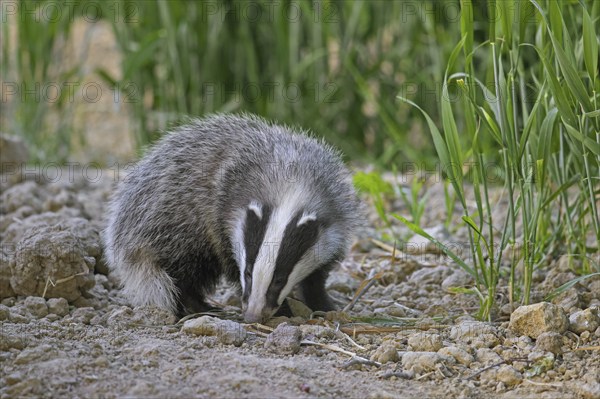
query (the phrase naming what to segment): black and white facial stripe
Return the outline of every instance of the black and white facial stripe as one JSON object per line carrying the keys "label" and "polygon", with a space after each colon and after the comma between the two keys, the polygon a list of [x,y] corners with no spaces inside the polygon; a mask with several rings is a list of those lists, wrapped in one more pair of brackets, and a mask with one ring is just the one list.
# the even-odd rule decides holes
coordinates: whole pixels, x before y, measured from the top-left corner
{"label": "black and white facial stripe", "polygon": [[252,275],[254,265],[264,238],[269,218],[271,214],[271,210],[269,206],[265,206],[255,203],[251,203],[247,209],[243,233],[245,253],[245,269],[242,277],[244,290],[243,295],[243,302],[247,302],[251,291]]}
{"label": "black and white facial stripe", "polygon": [[243,291],[244,317],[248,320],[260,320],[270,316],[280,305],[293,288],[298,283],[318,266],[314,256],[310,252],[317,242],[319,235],[319,222],[316,215],[296,208],[291,204],[277,208],[273,208],[267,204],[252,203],[248,206],[243,223],[243,242],[245,259],[240,259],[241,263],[240,267]]}

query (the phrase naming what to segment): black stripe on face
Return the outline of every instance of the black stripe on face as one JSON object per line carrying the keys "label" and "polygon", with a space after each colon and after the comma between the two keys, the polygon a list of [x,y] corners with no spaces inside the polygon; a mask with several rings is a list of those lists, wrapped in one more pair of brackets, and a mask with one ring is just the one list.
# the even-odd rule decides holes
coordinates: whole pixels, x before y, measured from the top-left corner
{"label": "black stripe on face", "polygon": [[247,301],[250,295],[252,283],[252,276],[253,268],[265,235],[268,222],[270,217],[271,211],[269,206],[264,205],[262,208],[262,218],[259,218],[257,214],[251,209],[247,210],[244,228],[244,245],[246,253],[244,278],[245,288],[243,295],[243,300]]}
{"label": "black stripe on face", "polygon": [[299,212],[286,226],[276,259],[275,269],[272,280],[267,291],[266,302],[267,307],[275,309],[279,306],[277,301],[282,290],[288,282],[288,278],[295,266],[309,249],[316,243],[319,231],[319,222],[315,220],[309,220],[298,226],[296,225],[302,216],[302,212]]}

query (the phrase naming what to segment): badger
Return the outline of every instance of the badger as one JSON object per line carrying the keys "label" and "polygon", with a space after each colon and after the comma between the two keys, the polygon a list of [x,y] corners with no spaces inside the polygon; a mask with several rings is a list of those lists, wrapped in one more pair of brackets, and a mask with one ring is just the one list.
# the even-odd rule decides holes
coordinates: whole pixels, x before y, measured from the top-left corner
{"label": "badger", "polygon": [[325,288],[325,282],[332,267],[347,255],[358,219],[359,202],[339,153],[330,146],[301,130],[275,124],[253,115],[217,114],[193,121],[164,135],[130,171],[118,185],[108,205],[106,229],[102,232],[107,264],[121,281],[124,293],[135,306],[153,305],[167,309],[180,316],[211,309],[206,300],[222,277],[237,287],[241,297],[243,319],[248,323],[265,321],[276,313],[292,290],[313,310],[333,311],[334,305]]}

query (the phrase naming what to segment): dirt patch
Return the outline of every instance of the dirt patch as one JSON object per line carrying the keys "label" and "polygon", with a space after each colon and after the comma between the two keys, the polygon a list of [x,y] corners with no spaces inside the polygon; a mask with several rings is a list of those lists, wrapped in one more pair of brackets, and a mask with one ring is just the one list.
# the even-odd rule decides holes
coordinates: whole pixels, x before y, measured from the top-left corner
{"label": "dirt patch", "polygon": [[[472,316],[477,308],[476,296],[451,293],[452,288],[471,284],[470,277],[437,252],[403,253],[393,260],[388,251],[371,243],[370,238],[379,236],[373,228],[365,228],[350,257],[330,276],[329,290],[341,309],[350,302],[361,282],[379,272],[379,278],[348,312],[271,320],[268,328],[239,324],[239,319],[224,321],[208,317],[179,324],[174,317],[158,308],[131,308],[102,262],[98,233],[102,227],[103,207],[113,185],[113,171],[104,171],[102,178],[92,181],[77,173],[64,172],[64,178],[52,183],[33,180],[4,184],[0,204],[0,397],[352,397],[352,398],[393,398],[394,397],[600,398],[600,328],[597,326],[600,279],[588,279],[544,307],[541,317],[553,317],[546,308],[562,313],[557,332],[550,322],[535,338],[509,324],[511,310],[501,295],[492,323],[477,322]],[[555,259],[550,268],[535,273],[539,286],[550,290],[575,275]],[[434,186],[430,191],[426,225],[435,226],[443,207],[443,189]],[[235,292],[221,286],[213,299],[232,315],[239,314]],[[458,242],[466,237],[464,230],[451,231],[451,237]],[[406,236],[404,227],[395,226],[398,234]]]}

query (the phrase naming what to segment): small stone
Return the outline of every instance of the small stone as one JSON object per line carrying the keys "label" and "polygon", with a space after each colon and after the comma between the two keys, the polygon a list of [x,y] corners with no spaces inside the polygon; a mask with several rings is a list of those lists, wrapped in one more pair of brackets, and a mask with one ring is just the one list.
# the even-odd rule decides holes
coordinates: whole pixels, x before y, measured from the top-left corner
{"label": "small stone", "polygon": [[205,336],[216,336],[218,333],[218,326],[220,319],[214,317],[208,316],[203,316],[198,318],[194,319],[187,320],[182,327],[182,332],[194,335]]}
{"label": "small stone", "polygon": [[474,361],[474,357],[462,348],[455,346],[448,346],[450,347],[445,347],[438,350],[438,353],[447,356],[451,356],[459,363],[467,367]]}
{"label": "small stone", "polygon": [[91,319],[96,315],[94,308],[90,307],[81,307],[83,308],[78,308],[74,310],[71,316],[74,322],[79,323],[86,324],[90,324]]}
{"label": "small stone", "polygon": [[126,306],[122,306],[112,310],[107,316],[106,326],[114,326],[125,327],[133,324],[132,319],[134,315],[132,309]]}
{"label": "small stone", "polygon": [[550,358],[554,359],[554,355],[552,353],[537,350],[532,352],[528,355],[528,360],[533,362],[538,361],[545,358]]}
{"label": "small stone", "polygon": [[136,324],[145,325],[160,326],[167,325],[171,325],[177,323],[177,319],[175,315],[169,311],[159,307],[155,306],[143,306],[139,307],[135,307],[133,310],[133,315],[132,322]]}
{"label": "small stone", "polygon": [[480,362],[486,366],[500,362],[502,359],[497,353],[492,350],[488,348],[479,348],[476,353],[476,359]]}
{"label": "small stone", "polygon": [[45,317],[48,313],[48,307],[45,299],[41,297],[30,296],[25,299],[24,303],[25,307],[29,313],[33,316],[37,318],[41,318]]}
{"label": "small stone", "polygon": [[600,382],[596,382],[584,383],[578,382],[569,384],[569,388],[579,397],[586,399],[595,399],[600,398]]}
{"label": "small stone", "polygon": [[[312,339],[319,338],[331,339],[336,336],[336,332],[332,328],[324,326],[318,325],[313,325],[303,324],[299,326],[303,337],[306,339]],[[339,332],[342,337],[343,333]]]}
{"label": "small stone", "polygon": [[404,369],[413,371],[420,374],[420,373],[438,370],[438,367],[446,367],[451,364],[455,363],[454,358],[434,352],[406,352],[402,357],[402,365]]}
{"label": "small stone", "polygon": [[555,332],[561,334],[565,332],[569,326],[569,322],[566,315],[561,307],[547,302],[543,302],[526,306],[521,306],[512,313],[510,319],[509,329],[519,335],[526,335],[534,339],[544,332]]}
{"label": "small stone", "polygon": [[536,350],[546,352],[550,352],[556,355],[559,355],[563,353],[562,347],[563,345],[563,335],[553,332],[544,332],[537,337],[536,344]]}
{"label": "small stone", "polygon": [[274,349],[283,353],[294,354],[299,352],[301,339],[302,338],[300,329],[298,327],[289,325],[287,323],[279,324],[272,333],[268,335],[265,344],[265,348],[269,349]]}
{"label": "small stone", "polygon": [[24,349],[15,359],[14,363],[19,364],[38,363],[44,361],[57,357],[58,352],[55,348],[48,344],[43,344],[41,345]]}
{"label": "small stone", "polygon": [[68,301],[64,298],[50,298],[47,302],[49,314],[50,313],[60,316],[66,316],[69,312],[69,306]]}
{"label": "small stone", "polygon": [[524,376],[518,371],[510,366],[505,364],[505,365],[500,366],[496,374],[497,380],[503,383],[507,386],[511,387],[518,384],[522,382]]}
{"label": "small stone", "polygon": [[436,352],[443,347],[442,337],[438,334],[424,333],[417,333],[412,335],[408,339],[408,344],[412,349],[413,351],[420,352]]}
{"label": "small stone", "polygon": [[328,279],[327,284],[327,290],[337,291],[344,294],[353,294],[359,286],[359,282],[350,275],[349,274],[335,273]]}
{"label": "small stone", "polygon": [[3,321],[8,319],[10,314],[10,310],[7,306],[3,305],[0,304],[0,321]]}
{"label": "small stone", "polygon": [[434,285],[439,286],[446,277],[451,273],[451,269],[446,266],[441,265],[431,268],[424,268],[417,270],[410,275],[409,282],[417,283],[421,287],[430,284]]}
{"label": "small stone", "polygon": [[19,372],[15,372],[11,374],[10,374],[5,377],[6,384],[10,386],[11,385],[13,385],[23,380],[25,378],[24,377],[23,373]]}
{"label": "small stone", "polygon": [[12,323],[26,324],[30,322],[30,319],[20,314],[15,312],[11,312],[9,316],[9,321],[14,322]]}
{"label": "small stone", "polygon": [[466,320],[451,328],[450,334],[450,338],[456,341],[463,342],[469,344],[474,343],[476,347],[492,347],[499,344],[498,329],[488,323]]}
{"label": "small stone", "polygon": [[11,307],[15,306],[16,302],[16,298],[12,297],[11,297],[3,299],[0,303],[2,303],[0,304],[7,306],[7,307]]}
{"label": "small stone", "polygon": [[[570,291],[566,291],[554,298],[553,302],[561,307],[568,313],[572,313],[572,309],[578,310],[582,307],[582,303],[581,294],[578,292],[572,290]],[[574,274],[571,278],[575,278]]]}
{"label": "small stone", "polygon": [[239,346],[244,342],[248,334],[241,324],[228,320],[223,320],[209,316],[203,316],[196,319],[187,320],[182,327],[182,332],[193,335],[208,336],[216,336],[222,344]]}
{"label": "small stone", "polygon": [[592,334],[588,331],[584,331],[580,334],[580,338],[582,342],[587,344],[590,340],[590,335]]}
{"label": "small stone", "polygon": [[55,314],[51,313],[49,313],[43,320],[50,322],[54,322],[61,319],[61,317]]}
{"label": "small stone", "polygon": [[500,313],[507,316],[511,314],[515,309],[515,305],[510,303],[505,303],[507,304],[502,305],[500,309]]}
{"label": "small stone", "polygon": [[449,276],[444,279],[441,284],[441,288],[446,291],[451,288],[460,287],[467,287],[473,283],[473,278],[467,273],[461,269],[457,269]]}
{"label": "small stone", "polygon": [[4,334],[0,328],[0,351],[8,351],[11,349],[16,349],[20,350],[24,348],[26,344],[21,337],[5,333]]}
{"label": "small stone", "polygon": [[492,368],[482,372],[479,377],[479,380],[482,386],[493,386],[497,385],[497,370],[496,368]]}
{"label": "small stone", "polygon": [[398,351],[396,346],[389,342],[385,342],[377,348],[375,352],[370,358],[370,360],[384,364],[390,362],[395,362],[399,361]]}
{"label": "small stone", "polygon": [[573,313],[569,318],[569,330],[575,333],[580,334],[584,332],[584,331],[593,332],[599,327],[600,323],[600,319],[596,311],[592,307],[584,310]]}
{"label": "small stone", "polygon": [[240,324],[230,320],[223,320],[221,324],[221,331],[218,337],[221,343],[228,345],[233,345],[237,347],[241,346],[247,337],[247,332],[244,327]]}

